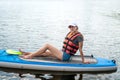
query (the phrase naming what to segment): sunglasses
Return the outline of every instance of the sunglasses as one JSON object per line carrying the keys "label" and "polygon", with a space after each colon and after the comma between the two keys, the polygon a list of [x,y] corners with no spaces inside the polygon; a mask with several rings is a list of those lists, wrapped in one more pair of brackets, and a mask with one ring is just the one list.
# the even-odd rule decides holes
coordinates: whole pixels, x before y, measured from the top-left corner
{"label": "sunglasses", "polygon": [[68,28],[74,28],[76,26],[70,26],[72,25],[68,26]]}

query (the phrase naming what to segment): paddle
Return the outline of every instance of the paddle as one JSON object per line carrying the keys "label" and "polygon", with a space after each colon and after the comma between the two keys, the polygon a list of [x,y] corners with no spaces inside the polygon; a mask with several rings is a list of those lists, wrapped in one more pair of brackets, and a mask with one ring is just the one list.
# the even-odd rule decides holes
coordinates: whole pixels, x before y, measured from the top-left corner
{"label": "paddle", "polygon": [[23,54],[19,51],[17,51],[10,49],[9,49],[5,51],[9,54],[17,55],[21,55]]}

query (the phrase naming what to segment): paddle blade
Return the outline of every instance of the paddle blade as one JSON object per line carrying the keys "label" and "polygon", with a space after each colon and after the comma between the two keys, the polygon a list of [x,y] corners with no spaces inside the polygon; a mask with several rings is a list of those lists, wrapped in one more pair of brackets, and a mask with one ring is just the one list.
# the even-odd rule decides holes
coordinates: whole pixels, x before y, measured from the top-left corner
{"label": "paddle blade", "polygon": [[5,51],[9,54],[17,55],[21,55],[22,53],[19,51],[17,51],[9,49]]}

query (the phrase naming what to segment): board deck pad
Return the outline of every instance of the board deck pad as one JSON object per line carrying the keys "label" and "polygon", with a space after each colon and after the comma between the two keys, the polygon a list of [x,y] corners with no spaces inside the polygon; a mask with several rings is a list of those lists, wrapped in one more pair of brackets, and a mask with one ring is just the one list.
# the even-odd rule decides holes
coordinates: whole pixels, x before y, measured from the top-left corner
{"label": "board deck pad", "polygon": [[[73,63],[78,64],[82,63],[82,59],[81,59],[80,55],[75,55],[71,57],[69,61],[61,61],[55,58],[51,57],[35,57],[31,59],[25,59],[21,57],[20,58],[20,59],[28,61],[39,62],[43,62],[56,63],[62,63],[75,64]],[[88,63],[93,64],[97,63],[97,61],[94,57],[90,56],[84,56],[85,61],[90,62]]]}

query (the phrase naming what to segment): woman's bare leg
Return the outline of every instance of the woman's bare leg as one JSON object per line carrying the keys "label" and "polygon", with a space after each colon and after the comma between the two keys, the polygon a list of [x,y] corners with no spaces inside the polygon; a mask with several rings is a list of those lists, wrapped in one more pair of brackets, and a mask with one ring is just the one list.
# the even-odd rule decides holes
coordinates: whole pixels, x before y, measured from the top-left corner
{"label": "woman's bare leg", "polygon": [[[50,51],[46,51],[46,52],[38,56],[47,57],[48,56],[53,57],[51,52]],[[18,50],[22,53],[22,57],[23,56],[32,54],[32,52],[27,52],[23,51],[20,49]]]}
{"label": "woman's bare leg", "polygon": [[[62,52],[56,48],[49,44],[45,44],[43,47],[39,49],[38,51],[34,52],[32,54],[29,54],[30,55],[24,56],[24,58],[32,58],[36,56],[40,56],[40,55],[44,54],[44,55],[47,54],[47,56],[52,56],[59,59],[62,60]],[[50,55],[47,54],[47,53],[49,53]],[[49,50],[47,51],[47,50]],[[50,51],[48,52],[48,51]]]}
{"label": "woman's bare leg", "polygon": [[46,52],[38,56],[47,57],[49,56],[50,57],[56,57],[54,56],[53,56],[51,52],[47,50]]}
{"label": "woman's bare leg", "polygon": [[[50,51],[46,51],[46,52],[38,56],[45,57],[49,56],[49,57],[56,57],[52,55],[52,53]],[[30,54],[34,54],[32,52],[25,52],[20,49],[19,50],[22,53],[21,57],[26,58],[26,55],[27,57],[29,56]],[[28,55],[28,56],[27,56]],[[30,58],[30,57],[29,58]]]}

